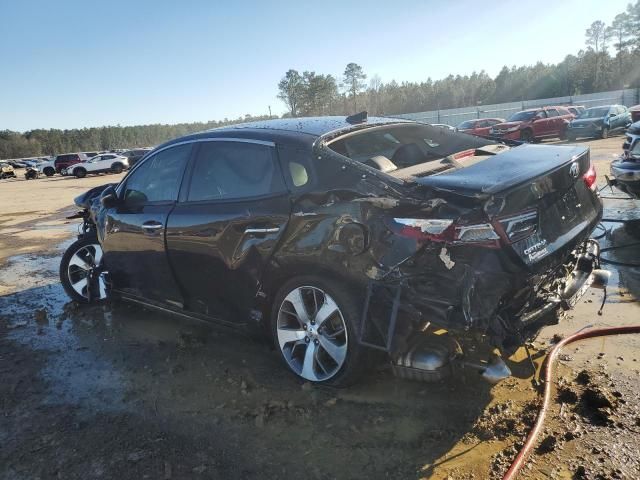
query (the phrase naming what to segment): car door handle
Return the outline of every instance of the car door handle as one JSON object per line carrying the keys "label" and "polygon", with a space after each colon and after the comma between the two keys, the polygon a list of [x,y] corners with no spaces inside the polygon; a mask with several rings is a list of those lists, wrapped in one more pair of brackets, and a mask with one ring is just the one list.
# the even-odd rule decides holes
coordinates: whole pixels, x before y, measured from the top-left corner
{"label": "car door handle", "polygon": [[244,233],[247,234],[258,234],[275,233],[279,232],[280,228],[278,227],[257,228],[251,227],[247,227]]}
{"label": "car door handle", "polygon": [[150,230],[153,231],[158,230],[163,228],[163,224],[158,222],[152,221],[147,222],[143,223],[142,228],[146,230]]}

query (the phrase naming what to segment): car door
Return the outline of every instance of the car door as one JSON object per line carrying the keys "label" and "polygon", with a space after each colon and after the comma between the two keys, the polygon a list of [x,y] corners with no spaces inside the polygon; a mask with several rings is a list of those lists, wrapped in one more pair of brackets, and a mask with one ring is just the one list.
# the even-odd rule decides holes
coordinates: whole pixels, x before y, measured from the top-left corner
{"label": "car door", "polygon": [[536,113],[532,126],[534,133],[534,137],[542,137],[548,135],[549,129],[549,120],[545,111],[541,110]]}
{"label": "car door", "polygon": [[169,217],[167,229],[167,246],[170,260],[185,296],[185,307],[194,312],[237,323],[245,323],[258,291],[262,272],[284,231],[289,220],[290,201],[277,160],[275,147],[272,143],[250,140],[228,140],[219,138],[201,142],[197,147],[189,176],[188,187]]}
{"label": "car door", "polygon": [[545,134],[551,136],[559,136],[562,129],[563,121],[557,109],[553,108],[546,109],[546,111],[548,118],[546,121],[548,126],[547,130]]}
{"label": "car door", "polygon": [[109,154],[105,155],[101,155],[96,163],[95,167],[97,170],[104,171],[109,170],[112,162],[115,157],[116,159],[115,155]]}
{"label": "car door", "polygon": [[616,118],[615,116],[616,124],[615,128],[617,129],[621,129],[625,127],[626,127],[627,121],[627,112],[626,107],[619,105],[615,107]]}
{"label": "car door", "polygon": [[167,303],[180,308],[183,304],[183,299],[169,264],[165,247],[165,230],[169,214],[176,204],[181,183],[192,148],[192,144],[180,144],[160,150],[148,158],[133,170],[117,188],[118,200],[116,207],[107,209],[101,214],[103,227],[102,242],[105,263],[114,289],[130,296],[161,303]]}

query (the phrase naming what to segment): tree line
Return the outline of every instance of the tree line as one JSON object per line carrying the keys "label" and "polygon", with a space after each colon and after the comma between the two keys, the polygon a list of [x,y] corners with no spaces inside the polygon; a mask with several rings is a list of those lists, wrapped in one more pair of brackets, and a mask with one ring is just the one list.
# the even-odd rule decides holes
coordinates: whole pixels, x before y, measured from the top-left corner
{"label": "tree line", "polygon": [[156,145],[173,138],[218,127],[244,122],[269,119],[269,115],[259,116],[244,115],[246,116],[230,120],[173,124],[160,124],[133,126],[112,126],[64,130],[58,129],[36,129],[21,133],[8,130],[0,131],[0,158],[16,158],[31,157],[69,152],[100,151],[118,148],[130,148]]}
{"label": "tree line", "polygon": [[[436,80],[429,78],[422,82],[385,82],[377,75],[368,76],[361,65],[349,62],[341,76],[305,71],[301,73],[294,69],[288,70],[278,84],[278,98],[283,101],[289,111],[283,116],[292,117],[315,115],[346,115],[365,110],[374,115],[389,115],[562,96],[574,95],[625,88],[640,88],[640,0],[633,4],[629,4],[626,11],[617,14],[610,26],[597,19],[585,31],[585,47],[576,54],[567,55],[559,64],[545,64],[541,62],[531,66],[505,66],[494,79],[484,71],[474,72],[470,75],[452,75]],[[155,145],[182,135],[226,125],[272,117],[247,115],[238,119],[168,125],[115,126],[64,130],[56,129],[38,129],[25,132],[0,131],[0,158],[17,158],[70,152],[104,150]]]}
{"label": "tree line", "polygon": [[483,70],[467,75],[451,75],[439,80],[428,78],[421,82],[385,82],[376,74],[368,79],[362,67],[354,63],[349,63],[341,77],[307,71],[300,73],[294,69],[288,70],[278,85],[279,97],[288,108],[287,116],[332,115],[345,115],[366,109],[370,114],[389,115],[528,100],[582,94],[626,88],[640,88],[640,0],[633,4],[629,4],[626,11],[619,13],[609,26],[597,19],[585,30],[585,47],[576,54],[567,55],[562,62],[555,64],[536,63],[530,66],[504,66],[494,79]]}

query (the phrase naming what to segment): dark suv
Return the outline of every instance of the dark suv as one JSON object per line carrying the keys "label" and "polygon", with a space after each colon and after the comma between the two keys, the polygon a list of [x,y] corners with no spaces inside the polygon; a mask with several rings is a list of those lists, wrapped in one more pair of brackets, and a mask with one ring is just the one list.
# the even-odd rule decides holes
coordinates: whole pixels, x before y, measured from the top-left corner
{"label": "dark suv", "polygon": [[[367,348],[386,351],[398,376],[436,380],[448,374],[454,361],[480,370],[489,382],[509,376],[507,365],[490,351],[512,352],[549,320],[554,310],[572,308],[597,274],[598,243],[588,238],[603,212],[587,147],[575,146],[522,145],[512,148],[498,142],[414,122],[361,116],[349,117],[296,118],[258,122],[217,129],[176,139],[149,152],[119,184],[98,187],[77,198],[85,233],[64,253],[60,266],[61,282],[70,297],[79,302],[92,302],[111,295],[168,312],[270,334],[285,366],[307,382],[349,384],[368,364]],[[469,355],[479,355],[483,361],[474,362]]]}
{"label": "dark suv", "polygon": [[56,156],[54,162],[54,166],[56,173],[61,173],[62,171],[70,166],[87,160],[89,158],[83,153],[73,153],[69,154],[63,154]]}
{"label": "dark suv", "polygon": [[129,162],[129,166],[131,167],[146,154],[152,150],[149,148],[141,148],[137,149],[133,149],[126,151],[120,154],[128,158]]}

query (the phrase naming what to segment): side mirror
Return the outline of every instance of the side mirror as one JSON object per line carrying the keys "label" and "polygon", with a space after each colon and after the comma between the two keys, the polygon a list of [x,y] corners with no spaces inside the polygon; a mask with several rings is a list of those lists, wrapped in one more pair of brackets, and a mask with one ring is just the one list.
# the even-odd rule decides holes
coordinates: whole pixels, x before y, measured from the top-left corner
{"label": "side mirror", "polygon": [[106,208],[112,208],[117,205],[119,201],[116,190],[113,186],[108,186],[110,187],[105,188],[101,194],[100,199],[101,204]]}

